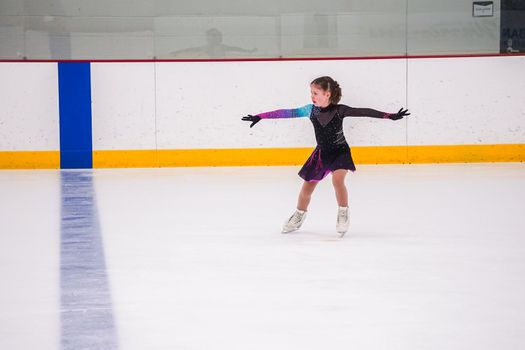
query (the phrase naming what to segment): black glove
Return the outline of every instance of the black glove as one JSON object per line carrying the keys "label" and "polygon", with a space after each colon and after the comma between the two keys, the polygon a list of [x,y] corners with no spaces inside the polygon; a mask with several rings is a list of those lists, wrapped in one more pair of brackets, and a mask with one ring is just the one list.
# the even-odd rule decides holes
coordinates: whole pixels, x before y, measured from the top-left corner
{"label": "black glove", "polygon": [[243,121],[250,121],[253,123],[250,125],[250,129],[252,127],[261,120],[261,117],[257,116],[249,115],[242,118]]}
{"label": "black glove", "polygon": [[405,113],[409,110],[407,109],[404,110],[404,112],[402,107],[396,114],[392,114],[389,119],[396,120],[402,119],[405,115],[406,116],[410,115],[410,113]]}

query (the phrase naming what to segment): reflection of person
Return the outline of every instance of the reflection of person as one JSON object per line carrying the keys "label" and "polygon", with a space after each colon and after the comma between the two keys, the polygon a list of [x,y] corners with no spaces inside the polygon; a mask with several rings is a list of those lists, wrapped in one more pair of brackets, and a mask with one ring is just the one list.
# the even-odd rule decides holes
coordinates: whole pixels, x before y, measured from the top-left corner
{"label": "reflection of person", "polygon": [[313,80],[310,85],[312,103],[296,109],[282,109],[255,115],[249,115],[241,119],[252,122],[250,128],[262,119],[309,117],[313,125],[317,142],[317,146],[299,172],[299,176],[305,180],[299,195],[297,209],[283,226],[283,233],[294,231],[300,228],[306,216],[307,208],[314,190],[318,182],[322,180],[328,173],[332,173],[332,182],[335,190],[337,202],[339,206],[336,227],[338,233],[343,236],[348,229],[348,195],[344,181],[348,170],[355,171],[355,167],[350,150],[343,133],[343,118],[348,117],[357,117],[362,116],[398,120],[410,114],[402,108],[396,113],[388,113],[368,108],[354,108],[338,103],[342,95],[340,85],[330,77],[325,76]]}
{"label": "reflection of person", "polygon": [[512,44],[513,46],[513,41],[510,37],[507,41],[507,50],[506,48],[507,53],[515,53],[519,52],[519,50],[513,49]]}
{"label": "reflection of person", "polygon": [[250,50],[239,47],[224,45],[226,44],[222,44],[222,33],[218,30],[213,28],[206,31],[206,38],[207,44],[203,46],[188,48],[180,50],[170,52],[170,54],[175,55],[185,54],[188,55],[204,55],[208,57],[226,57],[228,52],[241,52],[252,53],[256,51],[256,48]]}

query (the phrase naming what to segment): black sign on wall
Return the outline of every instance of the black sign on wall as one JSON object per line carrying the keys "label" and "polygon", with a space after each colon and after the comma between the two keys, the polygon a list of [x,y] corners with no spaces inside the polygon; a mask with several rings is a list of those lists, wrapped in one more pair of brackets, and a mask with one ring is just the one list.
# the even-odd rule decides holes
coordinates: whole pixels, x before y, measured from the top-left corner
{"label": "black sign on wall", "polygon": [[500,53],[525,53],[525,0],[501,0],[501,13],[500,36]]}

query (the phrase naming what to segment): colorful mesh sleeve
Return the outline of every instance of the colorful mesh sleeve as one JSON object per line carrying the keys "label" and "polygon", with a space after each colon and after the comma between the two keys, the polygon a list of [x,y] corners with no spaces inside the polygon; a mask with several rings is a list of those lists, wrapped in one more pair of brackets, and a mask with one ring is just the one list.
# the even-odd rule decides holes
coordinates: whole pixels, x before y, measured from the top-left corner
{"label": "colorful mesh sleeve", "polygon": [[257,114],[262,119],[269,119],[290,118],[309,117],[313,107],[312,103],[307,105],[293,109],[281,109],[273,111]]}
{"label": "colorful mesh sleeve", "polygon": [[369,108],[357,108],[351,107],[344,105],[339,105],[339,113],[345,117],[362,117],[383,118],[390,119],[391,116],[396,114],[394,113],[390,113],[384,112]]}

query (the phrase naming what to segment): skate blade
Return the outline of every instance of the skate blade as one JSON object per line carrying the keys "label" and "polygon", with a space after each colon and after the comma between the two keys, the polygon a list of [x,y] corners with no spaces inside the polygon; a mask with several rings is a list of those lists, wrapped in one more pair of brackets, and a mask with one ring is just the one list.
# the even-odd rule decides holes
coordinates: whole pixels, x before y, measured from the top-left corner
{"label": "skate blade", "polygon": [[297,231],[297,229],[293,229],[295,230],[282,230],[281,233],[284,234]]}
{"label": "skate blade", "polygon": [[341,238],[345,236],[345,234],[349,231],[347,230],[345,231],[337,231],[337,232]]}

